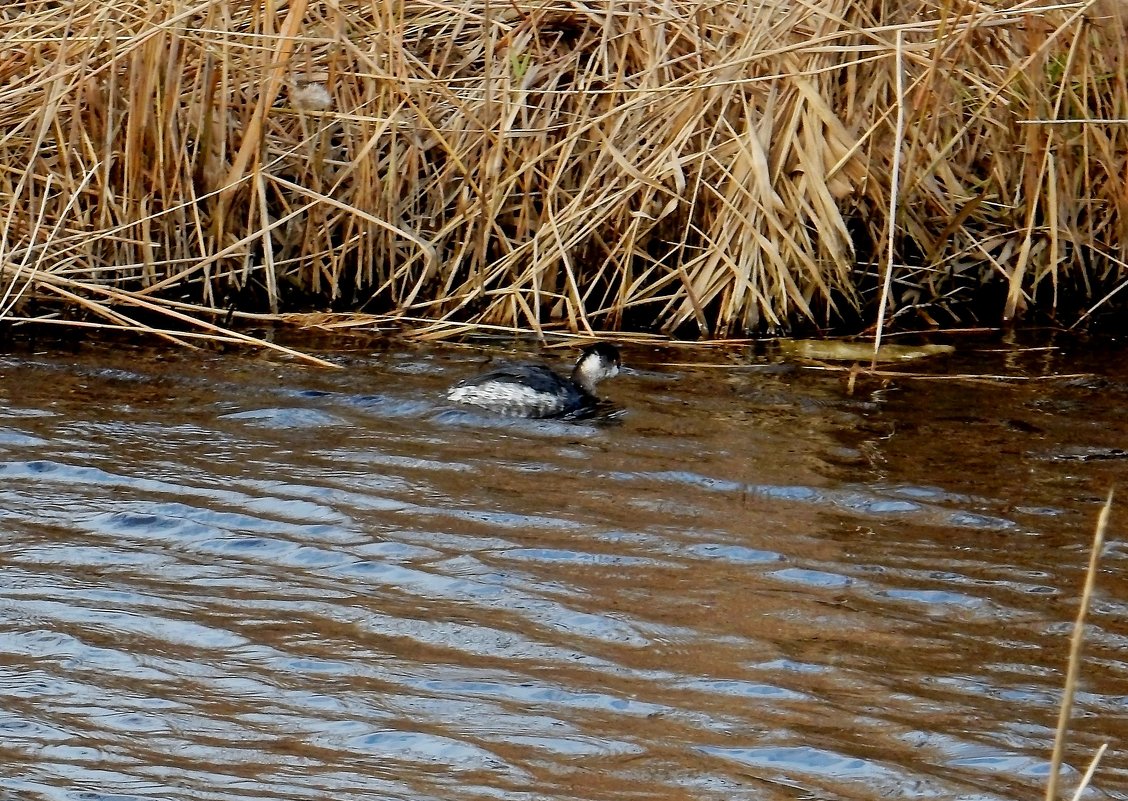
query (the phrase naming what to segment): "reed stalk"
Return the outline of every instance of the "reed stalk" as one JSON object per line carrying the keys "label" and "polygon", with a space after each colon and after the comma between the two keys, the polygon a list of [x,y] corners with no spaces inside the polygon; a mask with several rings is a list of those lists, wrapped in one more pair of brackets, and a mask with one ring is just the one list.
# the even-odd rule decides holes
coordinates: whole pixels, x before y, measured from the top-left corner
{"label": "reed stalk", "polygon": [[[1080,673],[1081,654],[1085,632],[1085,622],[1091,603],[1099,563],[1112,506],[1113,494],[1111,490],[1100,512],[1094,535],[1080,603],[1071,636],[1068,664],[1051,757],[1050,771],[1044,801],[1057,801],[1061,768],[1076,689]],[[1073,798],[1079,799],[1095,772],[1098,763],[1107,748],[1107,744],[1103,744],[1092,760]]]}

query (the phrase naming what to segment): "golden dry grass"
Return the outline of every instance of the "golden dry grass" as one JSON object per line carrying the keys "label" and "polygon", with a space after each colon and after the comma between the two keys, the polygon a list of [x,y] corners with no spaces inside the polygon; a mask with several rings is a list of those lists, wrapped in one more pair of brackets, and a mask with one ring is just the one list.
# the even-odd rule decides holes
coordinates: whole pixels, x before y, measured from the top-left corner
{"label": "golden dry grass", "polygon": [[355,308],[440,324],[429,331],[465,331],[459,324],[583,332],[629,327],[730,336],[806,319],[821,325],[859,310],[876,320],[880,279],[889,278],[888,313],[934,319],[992,279],[1005,288],[998,315],[1019,316],[1031,301],[1056,304],[1060,286],[1095,294],[1120,285],[1128,205],[1128,53],[1123,6],[1114,0],[1056,4],[941,2],[603,0],[228,2],[221,0],[33,0],[0,7],[0,313],[10,319],[100,320],[103,324],[178,329],[226,311],[272,315],[290,308]]}

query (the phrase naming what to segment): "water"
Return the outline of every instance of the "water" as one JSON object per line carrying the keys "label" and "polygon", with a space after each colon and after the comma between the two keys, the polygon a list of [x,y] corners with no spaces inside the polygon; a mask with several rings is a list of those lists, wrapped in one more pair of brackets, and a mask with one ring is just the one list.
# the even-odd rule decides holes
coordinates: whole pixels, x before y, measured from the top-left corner
{"label": "water", "polygon": [[[1068,642],[1097,511],[1110,485],[1124,483],[1128,378],[1120,356],[962,344],[960,354],[930,366],[940,373],[1088,373],[1086,377],[1005,385],[987,380],[861,382],[848,394],[844,377],[726,353],[626,349],[631,371],[604,388],[628,413],[612,425],[500,420],[444,405],[442,388],[484,364],[484,351],[447,346],[335,353],[345,371],[315,370],[263,356],[94,347],[74,353],[20,351],[0,359],[0,799],[71,801],[364,799],[550,799],[1037,798],[1044,785]],[[1128,580],[1119,506],[1102,561],[1068,759],[1071,785],[1101,742],[1111,743],[1088,797],[1128,798]]]}

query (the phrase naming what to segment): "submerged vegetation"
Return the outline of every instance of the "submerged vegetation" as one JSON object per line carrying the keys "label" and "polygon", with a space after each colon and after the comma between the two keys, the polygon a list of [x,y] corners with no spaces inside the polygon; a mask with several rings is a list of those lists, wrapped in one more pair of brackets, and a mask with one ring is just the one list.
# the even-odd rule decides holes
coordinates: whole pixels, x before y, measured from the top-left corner
{"label": "submerged vegetation", "polygon": [[950,325],[977,313],[1008,320],[1031,309],[1070,310],[1072,322],[1115,295],[1128,278],[1123,249],[1128,221],[1128,45],[1123,36],[1128,13],[1114,0],[1052,4],[915,2],[597,2],[229,2],[225,0],[29,0],[0,7],[0,314],[9,319],[162,328],[220,337],[228,319],[317,310],[365,311],[449,332],[494,325],[533,331],[632,329],[722,337],[795,325],[874,324]]}

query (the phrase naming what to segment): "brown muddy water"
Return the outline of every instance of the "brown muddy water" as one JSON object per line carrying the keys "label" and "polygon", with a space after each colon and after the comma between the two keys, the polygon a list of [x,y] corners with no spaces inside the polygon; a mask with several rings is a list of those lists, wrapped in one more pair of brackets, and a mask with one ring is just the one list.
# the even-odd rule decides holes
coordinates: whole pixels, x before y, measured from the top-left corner
{"label": "brown muddy water", "polygon": [[[631,370],[603,387],[628,412],[614,424],[508,421],[446,406],[441,392],[503,349],[404,346],[329,355],[348,369],[319,371],[264,356],[85,347],[76,353],[24,351],[0,355],[0,799],[95,801],[690,799],[1037,798],[1044,784],[1068,641],[1098,508],[1111,484],[1128,493],[1128,372],[1123,351],[1084,355],[961,342],[958,354],[929,363],[931,371],[1022,376],[1086,372],[1086,377],[1014,384],[978,380],[861,382],[850,396],[841,376],[733,354],[625,349]],[[1088,797],[1128,799],[1128,548],[1123,537],[1126,497],[1114,512],[1094,603],[1068,761],[1070,786],[1101,742],[1111,745]]]}

